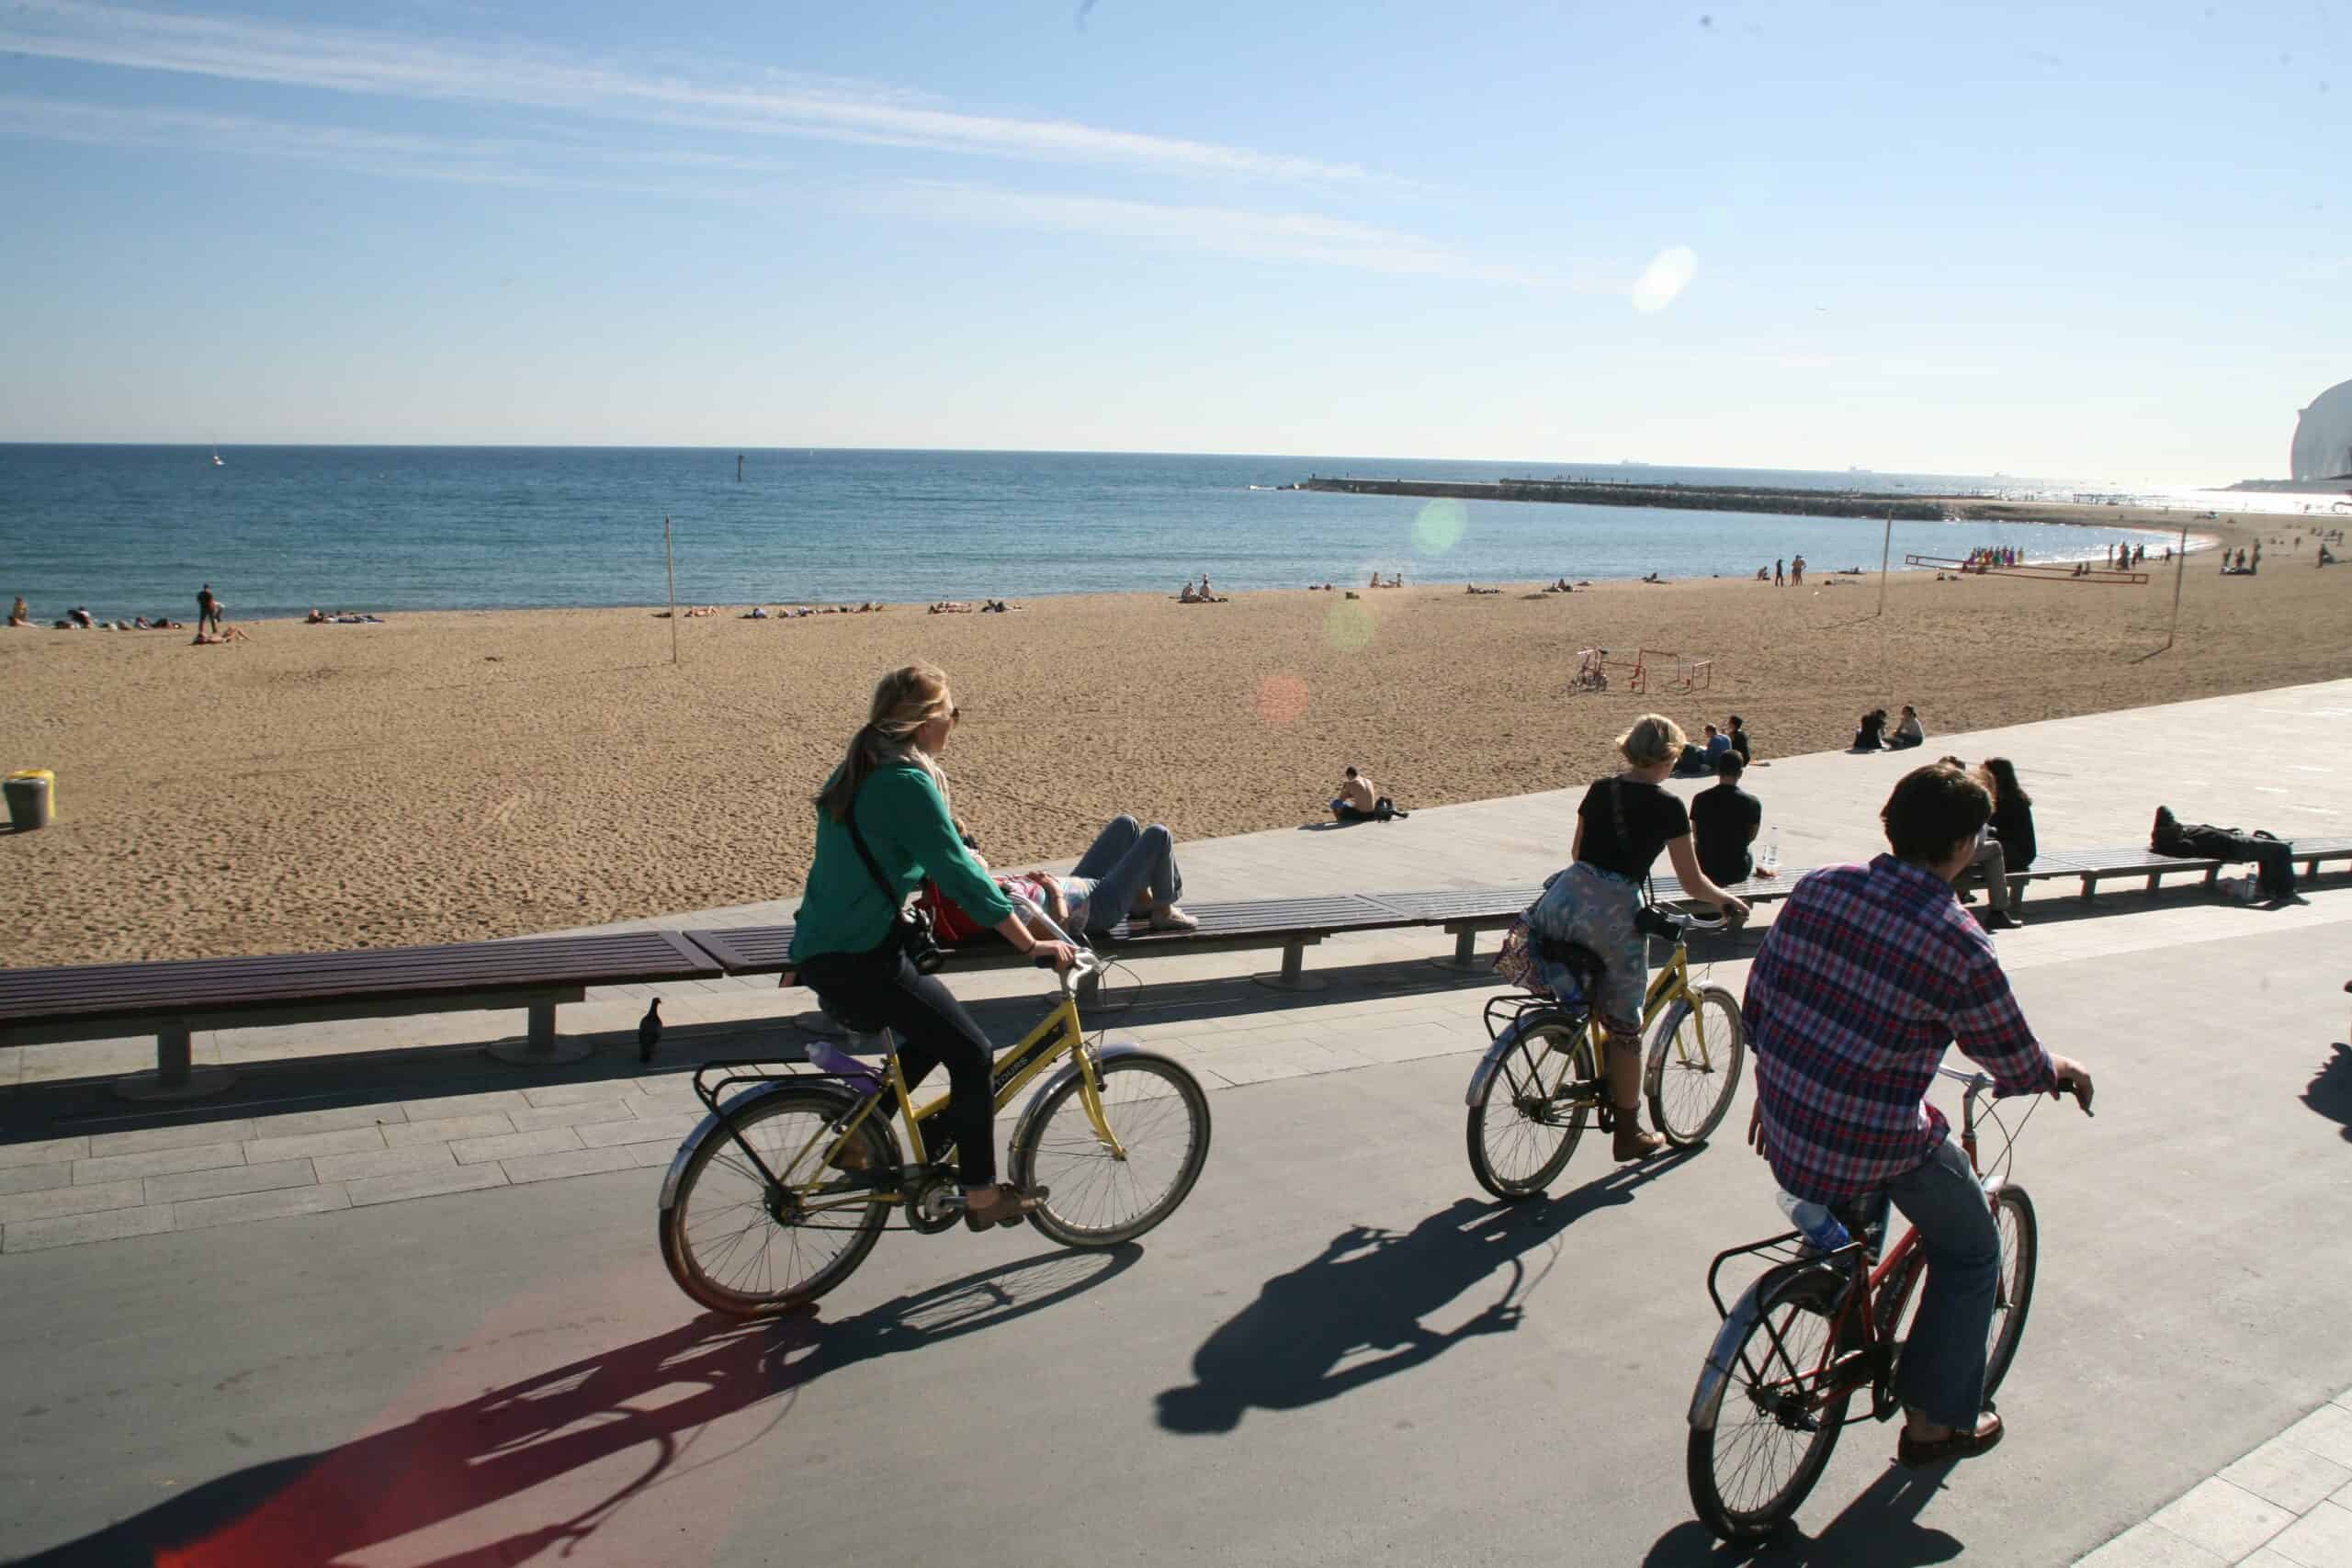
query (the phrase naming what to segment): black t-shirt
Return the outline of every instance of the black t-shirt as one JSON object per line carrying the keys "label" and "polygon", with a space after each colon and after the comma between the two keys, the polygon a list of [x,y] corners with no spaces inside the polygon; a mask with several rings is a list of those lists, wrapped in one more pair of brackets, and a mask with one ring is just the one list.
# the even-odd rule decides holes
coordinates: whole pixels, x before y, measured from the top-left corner
{"label": "black t-shirt", "polygon": [[1750,833],[1761,821],[1761,801],[1735,785],[1720,784],[1694,795],[1689,809],[1699,863],[1710,878],[1721,885],[1744,879],[1748,871]]}
{"label": "black t-shirt", "polygon": [[[1583,825],[1581,861],[1637,881],[1645,876],[1665,844],[1690,832],[1690,817],[1679,798],[1657,784],[1611,778],[1594,782],[1577,810]],[[1617,824],[1622,816],[1624,831],[1621,836]]]}

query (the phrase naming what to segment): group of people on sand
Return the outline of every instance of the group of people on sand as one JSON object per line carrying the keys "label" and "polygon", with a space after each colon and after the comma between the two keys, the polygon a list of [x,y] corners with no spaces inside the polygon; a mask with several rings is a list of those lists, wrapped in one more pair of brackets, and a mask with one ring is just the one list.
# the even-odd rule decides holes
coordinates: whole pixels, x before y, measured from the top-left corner
{"label": "group of people on sand", "polygon": [[1371,573],[1367,587],[1377,589],[1402,589],[1405,583],[1400,572],[1392,574],[1385,580],[1376,570]]}
{"label": "group of people on sand", "polygon": [[[779,605],[772,612],[763,604],[755,604],[737,617],[755,620],[797,618],[821,615],[879,613],[888,606],[876,602],[863,602],[855,604],[811,606],[807,604]],[[684,613],[681,615],[719,614],[718,607],[699,608]]]}
{"label": "group of people on sand", "polygon": [[2112,544],[2107,547],[2106,570],[2132,570],[2144,560],[2146,546],[2143,543],[2138,545]]}
{"label": "group of people on sand", "polygon": [[926,612],[933,615],[986,613],[1002,614],[1023,609],[1024,606],[1009,604],[1001,600],[987,599],[977,604],[961,601],[946,601],[930,604]]}
{"label": "group of people on sand", "polygon": [[1209,575],[1204,571],[1201,576],[1197,586],[1188,578],[1176,598],[1178,603],[1195,604],[1226,603],[1227,598],[1215,594]]}
{"label": "group of people on sand", "polygon": [[2222,553],[2222,571],[2223,575],[2257,575],[2261,556],[2261,542],[2258,538],[2254,545],[2250,558],[2246,548],[2241,546],[2233,553],[2226,548]]}
{"label": "group of people on sand", "polygon": [[[87,629],[128,631],[187,629],[187,625],[164,615],[154,617],[108,618],[95,616],[86,605],[77,605],[51,623],[51,629],[81,630]],[[225,607],[212,598],[208,583],[199,596],[198,643],[211,643],[243,639],[246,633],[225,625]],[[33,627],[36,624],[28,604],[20,594],[13,598],[6,624],[7,627]]]}
{"label": "group of people on sand", "polygon": [[329,615],[313,606],[304,618],[304,625],[319,625],[338,624],[343,625],[384,624],[382,617],[370,614],[354,614],[339,610]]}
{"label": "group of people on sand", "polygon": [[[1802,585],[1807,562],[1801,554],[1785,560],[1777,558],[1770,570],[1770,580],[1775,587]],[[1765,581],[1767,574],[1765,569],[1759,568],[1757,576],[1757,581]]]}

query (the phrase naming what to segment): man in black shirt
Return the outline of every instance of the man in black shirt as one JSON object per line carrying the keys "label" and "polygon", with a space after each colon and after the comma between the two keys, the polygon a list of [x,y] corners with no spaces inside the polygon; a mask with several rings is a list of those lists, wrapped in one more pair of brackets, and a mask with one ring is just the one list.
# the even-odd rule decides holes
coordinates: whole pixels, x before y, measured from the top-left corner
{"label": "man in black shirt", "polygon": [[1748,847],[1760,830],[1761,803],[1738,786],[1747,763],[1736,750],[1719,755],[1714,762],[1718,784],[1693,796],[1689,810],[1698,862],[1712,880],[1727,887],[1747,880],[1753,871]]}

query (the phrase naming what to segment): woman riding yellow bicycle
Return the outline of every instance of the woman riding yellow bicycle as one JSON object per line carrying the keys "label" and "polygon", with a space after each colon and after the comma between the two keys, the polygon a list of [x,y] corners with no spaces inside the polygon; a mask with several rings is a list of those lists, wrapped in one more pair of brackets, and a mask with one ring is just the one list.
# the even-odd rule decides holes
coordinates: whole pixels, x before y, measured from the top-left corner
{"label": "woman riding yellow bicycle", "polygon": [[[1654,714],[1641,716],[1616,742],[1628,765],[1621,773],[1594,782],[1580,803],[1570,866],[1554,877],[1527,917],[1531,944],[1541,972],[1545,950],[1575,942],[1599,955],[1606,967],[1592,998],[1594,1014],[1607,1035],[1607,1077],[1614,1117],[1614,1156],[1621,1161],[1645,1158],[1667,1148],[1668,1139],[1642,1129],[1639,1120],[1643,1057],[1641,1030],[1647,967],[1646,938],[1634,922],[1643,906],[1641,886],[1661,849],[1668,853],[1686,897],[1745,917],[1748,907],[1709,879],[1698,864],[1686,807],[1661,785],[1682,753],[1686,736],[1671,719]],[[1573,995],[1573,977],[1546,976],[1553,989]]]}
{"label": "woman riding yellow bicycle", "polygon": [[1039,941],[961,839],[950,812],[945,778],[936,761],[961,716],[942,671],[917,663],[887,674],[875,688],[867,721],[851,739],[842,761],[819,794],[815,853],[788,959],[828,1011],[867,1026],[891,1028],[901,1041],[898,1058],[910,1087],[944,1064],[952,1094],[944,1114],[954,1144],[968,1226],[977,1231],[1022,1221],[1045,1196],[997,1182],[989,1042],[943,982],[917,967],[901,943],[901,908],[926,877],[1017,950],[1066,972],[1075,957],[1066,942]]}

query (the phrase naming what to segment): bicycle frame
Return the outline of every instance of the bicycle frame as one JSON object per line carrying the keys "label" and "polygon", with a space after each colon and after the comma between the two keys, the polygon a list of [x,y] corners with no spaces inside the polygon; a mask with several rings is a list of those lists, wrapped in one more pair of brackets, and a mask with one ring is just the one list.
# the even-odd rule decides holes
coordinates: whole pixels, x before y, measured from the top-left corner
{"label": "bicycle frame", "polygon": [[[1892,1324],[1880,1320],[1882,1292],[1923,1246],[1914,1225],[1871,1267],[1866,1235],[1826,1255],[1805,1256],[1803,1234],[1792,1231],[1718,1254],[1708,1272],[1707,1290],[1729,1335],[1735,1314],[1756,1310],[1775,1355],[1794,1374],[1793,1382],[1811,1384],[1804,1404],[1815,1411],[1835,1405],[1867,1385],[1873,1392],[1869,1418],[1883,1419],[1894,1412]],[[1847,1277],[1818,1359],[1810,1371],[1800,1368],[1761,1305],[1769,1288],[1795,1269],[1839,1267]],[[1774,1256],[1795,1252],[1758,1279],[1733,1307],[1725,1307],[1716,1280],[1725,1260],[1741,1256]],[[1962,1140],[1972,1168],[1982,1180],[1977,1134],[1979,1099],[1994,1088],[1989,1077],[1938,1067],[1939,1075],[1966,1084]],[[1711,1385],[1704,1375],[1691,1404],[1694,1413],[1702,1406]],[[1752,1383],[1766,1381],[1742,1356],[1741,1370]],[[1726,1377],[1731,1371],[1711,1354],[1707,1371]],[[1851,1330],[1860,1334],[1860,1344],[1840,1352]],[[1987,1204],[1997,1204],[1998,1187],[1986,1189]],[[1847,1425],[1866,1417],[1849,1414]]]}
{"label": "bicycle frame", "polygon": [[[1485,1019],[1494,1043],[1473,1077],[1464,1102],[1475,1105],[1482,1089],[1501,1065],[1528,1026],[1553,1019],[1574,1020],[1574,1028],[1590,1032],[1600,1049],[1606,1050],[1608,1032],[1589,1004],[1565,1004],[1532,993],[1490,998]],[[1677,1031],[1674,1047],[1683,1063],[1705,1068],[1712,1066],[1704,1012],[1696,1007],[1697,994],[1690,987],[1686,937],[1677,936],[1668,958],[1646,987],[1640,1028],[1645,1034],[1672,1004],[1688,999],[1693,1006],[1697,1054],[1695,1059]],[[1555,1097],[1565,1083],[1569,1064],[1563,1055],[1560,1080],[1544,1092]],[[1512,1015],[1498,1031],[1497,1021],[1498,1011]],[[1596,1066],[1605,1066],[1605,1056]]]}
{"label": "bicycle frame", "polygon": [[[813,1077],[846,1084],[845,1075],[828,1073],[766,1074],[726,1071],[765,1065],[765,1058],[740,1058],[707,1063],[695,1076],[694,1089],[771,1189],[785,1188],[815,1196],[834,1189],[832,1201],[806,1205],[810,1212],[875,1202],[905,1203],[906,1192],[879,1190],[868,1180],[849,1179],[855,1190],[845,1191],[827,1178],[831,1161],[888,1099],[900,1115],[910,1145],[908,1168],[920,1170],[933,1163],[923,1137],[923,1123],[943,1111],[952,1096],[944,1092],[916,1106],[901,1068],[894,1042],[886,1057],[883,1086],[856,1092],[854,1111],[811,1136],[784,1165],[784,1175],[771,1168],[736,1127],[733,1112],[758,1097],[760,1090],[722,1107],[718,1098],[730,1085],[753,1080],[783,1087]],[[1039,910],[1059,939],[1070,942],[1082,957],[1061,979],[1062,998],[1019,1042],[992,1058],[992,1110],[1000,1113],[1057,1061],[1069,1055],[1080,1076],[1081,1102],[1097,1136],[1116,1159],[1125,1159],[1125,1151],[1110,1126],[1100,1098],[1099,1055],[1086,1041],[1077,998],[1078,982],[1101,966],[1090,950],[1073,941]],[[706,1087],[703,1074],[721,1069],[720,1081]],[[787,1179],[805,1170],[813,1172],[807,1180]]]}

